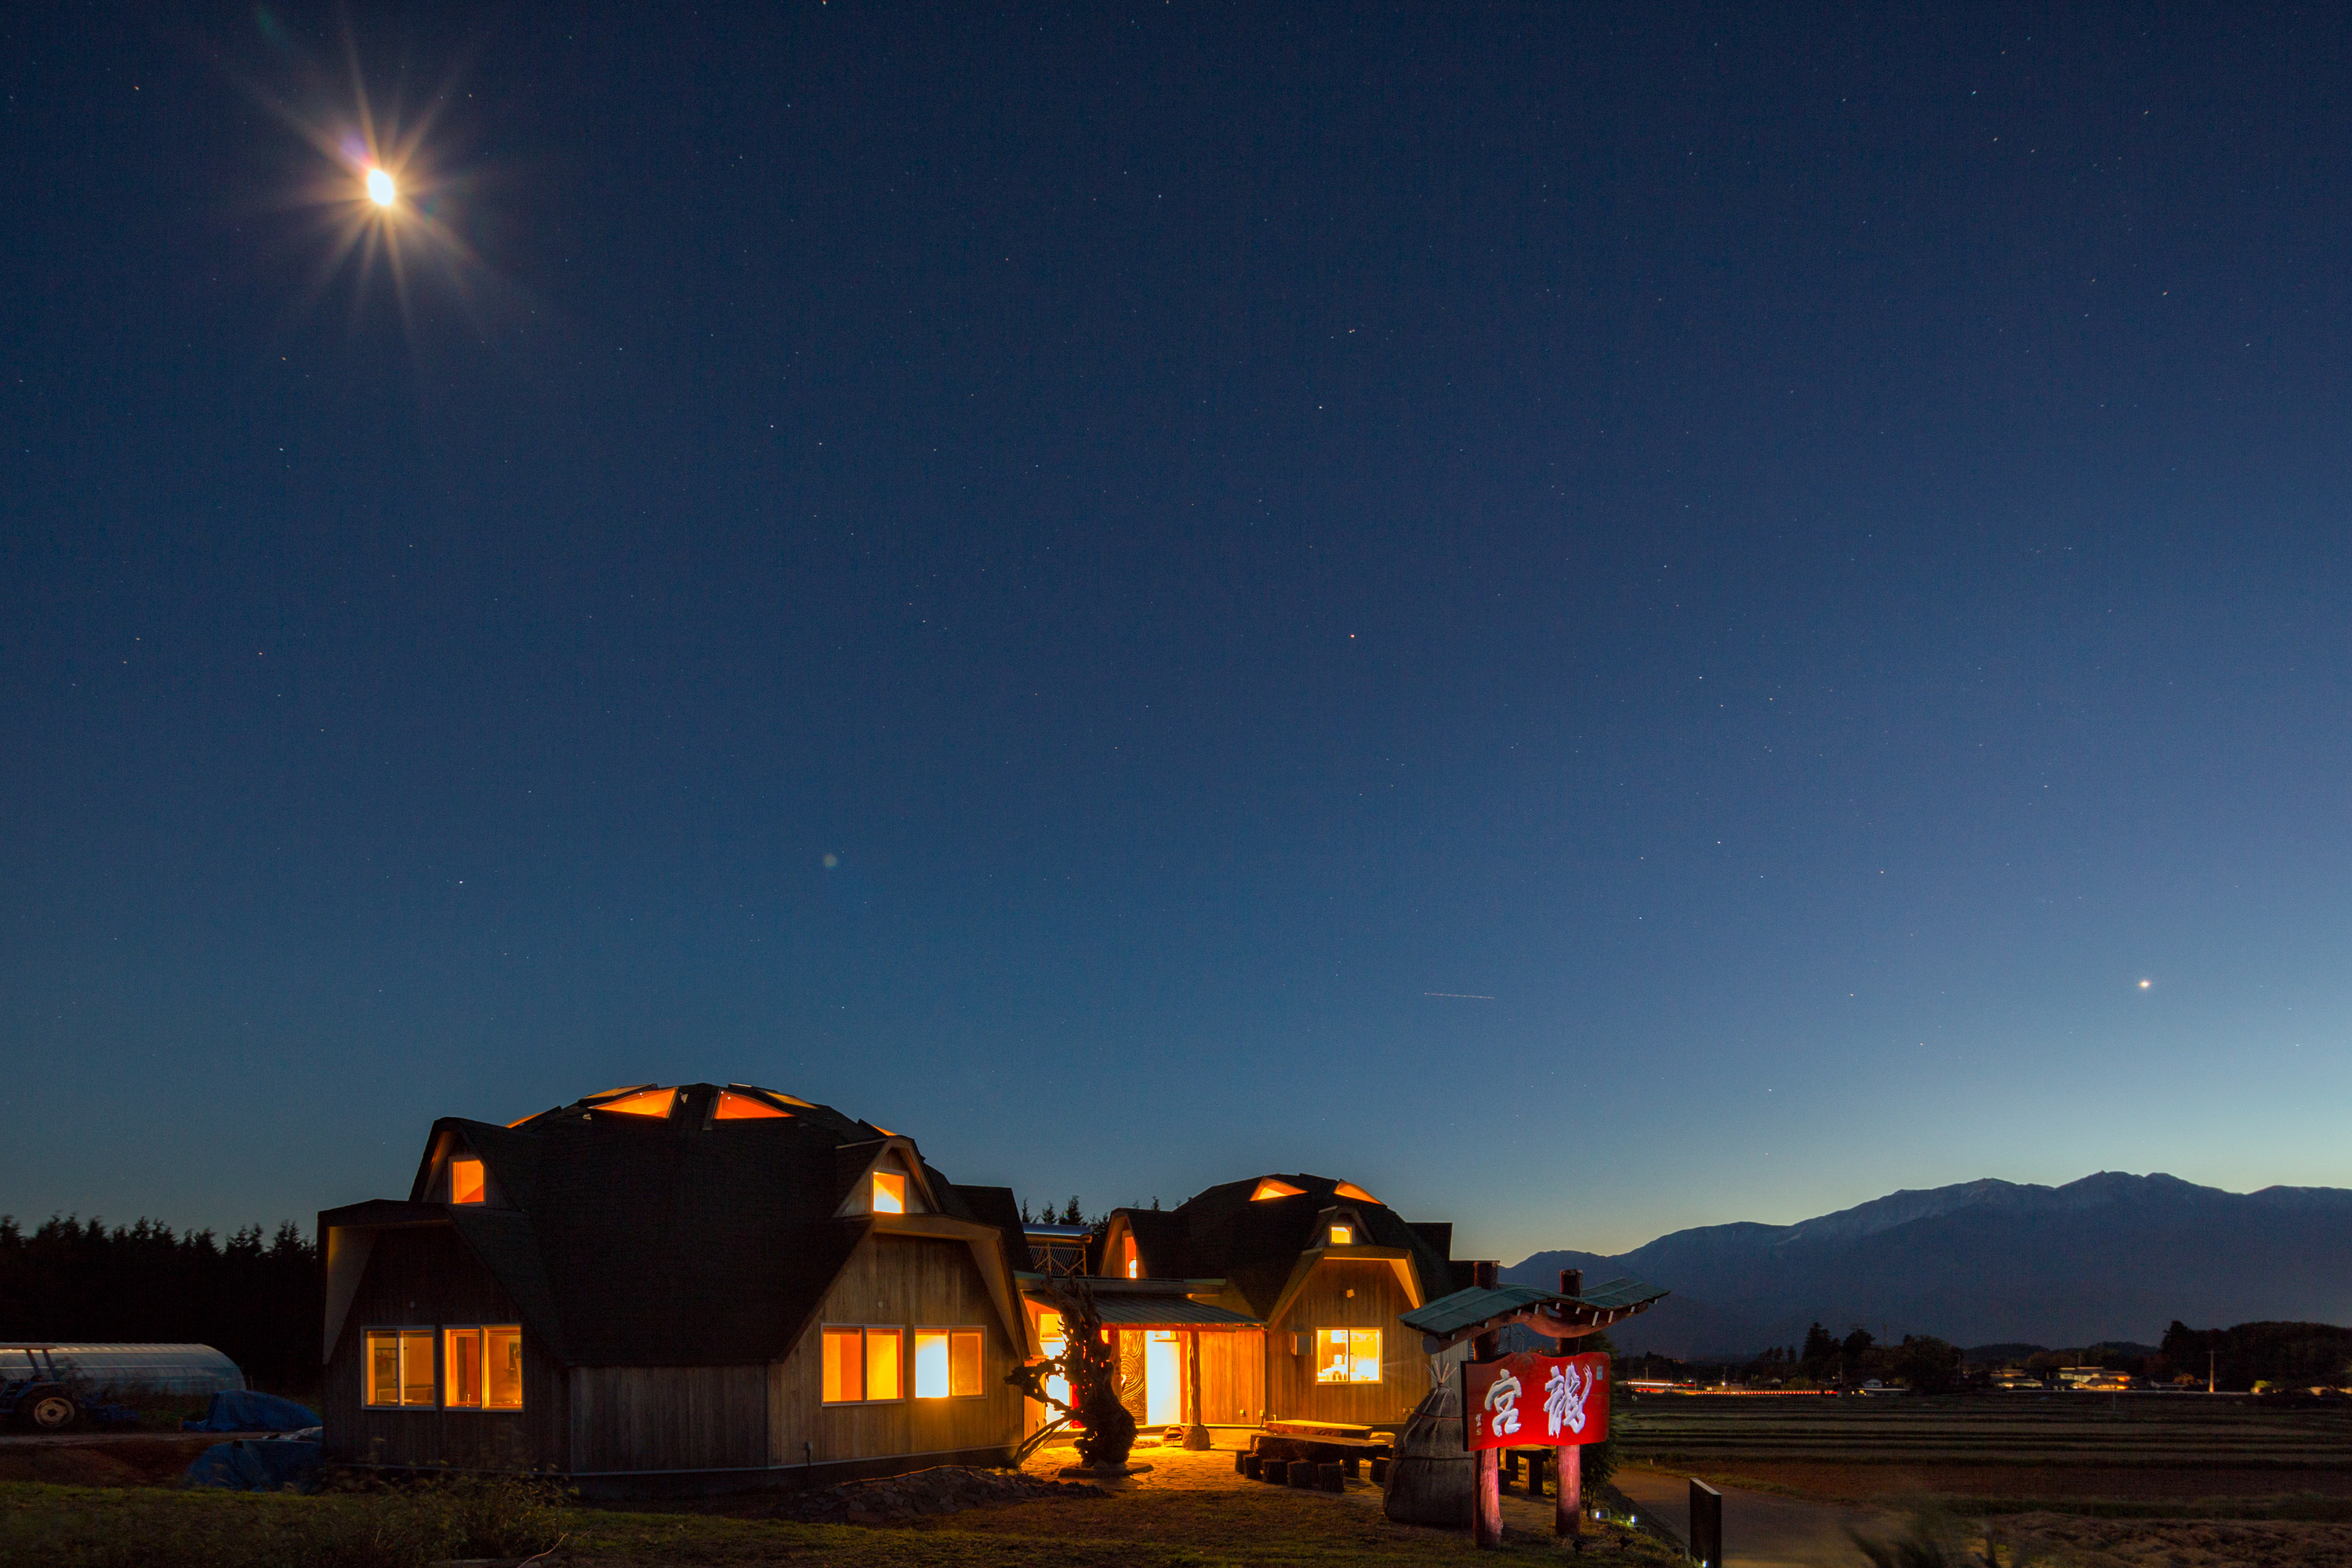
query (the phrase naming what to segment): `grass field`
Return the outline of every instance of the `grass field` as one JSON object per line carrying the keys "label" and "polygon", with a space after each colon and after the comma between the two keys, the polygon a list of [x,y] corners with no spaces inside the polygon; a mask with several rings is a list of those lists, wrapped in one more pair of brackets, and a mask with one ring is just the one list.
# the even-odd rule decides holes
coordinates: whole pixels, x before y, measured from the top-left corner
{"label": "grass field", "polygon": [[[1064,1498],[970,1510],[896,1528],[808,1525],[756,1517],[758,1499],[737,1499],[709,1510],[677,1504],[658,1512],[517,1500],[513,1489],[298,1497],[185,1491],[162,1486],[95,1488],[0,1483],[0,1562],[111,1568],[168,1563],[176,1568],[411,1568],[449,1558],[512,1556],[560,1542],[562,1564],[838,1564],[845,1568],[1002,1568],[1050,1562],[1058,1568],[1214,1568],[1222,1563],[1392,1568],[1467,1560],[1474,1553],[1466,1533],[1391,1524],[1381,1513],[1378,1490],[1361,1486],[1338,1496],[1266,1486],[1233,1476],[1230,1454],[1155,1453],[1153,1475],[1108,1496]],[[1664,1568],[1682,1560],[1650,1536],[1595,1523],[1580,1560],[1611,1568]],[[1505,1502],[1510,1537],[1500,1553],[1478,1553],[1480,1561],[1556,1558],[1549,1505],[1513,1496]]]}

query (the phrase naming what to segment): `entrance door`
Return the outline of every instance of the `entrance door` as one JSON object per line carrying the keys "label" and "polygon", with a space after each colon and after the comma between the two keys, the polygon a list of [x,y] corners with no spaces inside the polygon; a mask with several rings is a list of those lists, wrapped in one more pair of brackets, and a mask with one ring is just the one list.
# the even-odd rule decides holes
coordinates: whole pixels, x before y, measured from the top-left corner
{"label": "entrance door", "polygon": [[1181,1424],[1182,1417],[1183,1362],[1182,1344],[1174,1331],[1150,1331],[1146,1345],[1146,1425],[1169,1426]]}

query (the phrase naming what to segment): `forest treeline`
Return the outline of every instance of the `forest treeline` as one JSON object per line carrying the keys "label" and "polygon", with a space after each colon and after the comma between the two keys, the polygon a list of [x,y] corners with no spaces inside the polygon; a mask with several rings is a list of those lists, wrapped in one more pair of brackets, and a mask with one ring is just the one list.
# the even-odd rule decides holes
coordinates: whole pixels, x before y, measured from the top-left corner
{"label": "forest treeline", "polygon": [[302,1398],[318,1385],[323,1300],[316,1245],[288,1221],[271,1236],[254,1225],[222,1240],[211,1230],[180,1232],[148,1218],[110,1228],[99,1218],[53,1217],[27,1232],[11,1216],[0,1216],[0,1340],[74,1342],[159,1342],[208,1343],[238,1363],[254,1386]]}

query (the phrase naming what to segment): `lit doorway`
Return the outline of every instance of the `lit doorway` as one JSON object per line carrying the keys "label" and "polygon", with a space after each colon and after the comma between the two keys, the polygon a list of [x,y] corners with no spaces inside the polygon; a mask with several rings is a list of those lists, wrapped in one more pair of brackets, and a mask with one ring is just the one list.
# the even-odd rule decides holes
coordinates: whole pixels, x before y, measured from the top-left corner
{"label": "lit doorway", "polygon": [[1183,1355],[1177,1331],[1157,1330],[1149,1331],[1146,1348],[1146,1424],[1151,1426],[1175,1426],[1182,1422]]}

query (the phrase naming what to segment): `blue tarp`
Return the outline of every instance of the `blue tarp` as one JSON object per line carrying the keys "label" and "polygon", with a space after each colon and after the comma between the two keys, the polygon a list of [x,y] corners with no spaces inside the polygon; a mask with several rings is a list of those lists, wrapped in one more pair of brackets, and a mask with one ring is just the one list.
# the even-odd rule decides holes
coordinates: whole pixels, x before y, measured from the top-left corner
{"label": "blue tarp", "polygon": [[228,1441],[209,1447],[189,1466],[185,1483],[192,1487],[271,1492],[290,1489],[306,1493],[314,1488],[321,1462],[321,1442],[274,1439]]}
{"label": "blue tarp", "polygon": [[183,1430],[197,1432],[290,1432],[320,1426],[320,1417],[309,1408],[288,1399],[246,1390],[217,1392],[212,1394],[206,1416],[201,1421],[184,1421]]}

